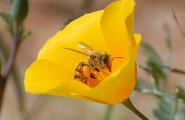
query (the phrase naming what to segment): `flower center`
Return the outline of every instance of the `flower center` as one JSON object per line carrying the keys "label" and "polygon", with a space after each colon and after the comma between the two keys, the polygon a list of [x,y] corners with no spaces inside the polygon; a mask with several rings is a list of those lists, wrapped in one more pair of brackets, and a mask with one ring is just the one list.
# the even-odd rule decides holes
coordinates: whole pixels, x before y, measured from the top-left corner
{"label": "flower center", "polygon": [[92,63],[90,62],[80,62],[77,67],[75,71],[74,78],[76,80],[78,80],[82,82],[92,88],[96,87],[100,82],[110,75],[111,71],[111,66],[107,65],[101,66],[103,65],[98,66],[90,64]]}

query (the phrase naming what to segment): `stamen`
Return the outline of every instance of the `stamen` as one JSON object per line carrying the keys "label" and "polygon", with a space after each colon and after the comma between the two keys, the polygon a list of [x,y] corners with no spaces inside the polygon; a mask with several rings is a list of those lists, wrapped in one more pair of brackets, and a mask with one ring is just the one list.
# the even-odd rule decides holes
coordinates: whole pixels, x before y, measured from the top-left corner
{"label": "stamen", "polygon": [[91,71],[94,76],[90,78],[89,77],[89,81],[88,79],[86,84],[90,87],[93,88],[97,86],[100,82],[107,78],[110,74],[109,70],[107,69],[101,69],[101,71],[100,69],[98,73],[96,70],[93,70]]}

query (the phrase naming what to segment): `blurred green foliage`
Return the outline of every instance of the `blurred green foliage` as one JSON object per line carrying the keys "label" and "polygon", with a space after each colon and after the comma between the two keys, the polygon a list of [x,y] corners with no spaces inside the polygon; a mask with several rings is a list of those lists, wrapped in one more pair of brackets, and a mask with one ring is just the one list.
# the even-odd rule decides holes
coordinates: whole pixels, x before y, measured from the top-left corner
{"label": "blurred green foliage", "polygon": [[173,101],[170,100],[165,98],[160,99],[158,107],[154,110],[154,115],[157,119],[158,120],[185,120],[185,104],[180,101],[181,97],[184,101],[185,95],[185,89],[181,88],[176,88],[178,89],[176,95],[176,99]]}
{"label": "blurred green foliage", "polygon": [[[155,109],[153,113],[157,120],[185,120],[185,89],[181,87],[177,87],[176,89],[176,93],[175,95],[171,95],[168,93],[162,92],[165,91],[166,87],[165,87],[161,90],[159,86],[162,81],[165,84],[163,85],[168,84],[168,76],[170,72],[174,73],[184,75],[185,71],[180,69],[170,67],[172,60],[173,55],[172,52],[171,33],[168,24],[164,24],[163,28],[166,35],[165,41],[168,52],[167,58],[166,62],[163,61],[160,56],[154,48],[150,45],[146,43],[143,43],[142,46],[143,51],[146,58],[144,65],[139,65],[142,69],[148,73],[153,79],[150,80],[151,85],[147,86],[144,84],[142,78],[137,81],[136,89],[135,90],[140,92],[144,94],[149,94],[157,97],[159,101],[158,107]],[[180,25],[174,11],[173,12],[173,16],[178,25]],[[153,84],[153,81],[155,81],[155,84]],[[180,29],[181,33],[183,32]]]}
{"label": "blurred green foliage", "polygon": [[178,29],[180,32],[183,38],[185,38],[185,30],[184,32],[179,21],[175,12],[173,8],[171,8],[171,11],[173,18],[177,25]]}
{"label": "blurred green foliage", "polygon": [[[7,78],[11,75],[12,75],[15,88],[16,96],[17,94],[18,103],[17,103],[19,107],[21,113],[26,114],[25,112],[24,101],[24,91],[22,85],[22,79],[19,73],[19,71],[14,63],[15,58],[17,54],[17,51],[20,45],[31,33],[30,31],[25,30],[24,25],[24,21],[28,13],[28,0],[9,0],[5,1],[12,5],[12,7],[11,11],[9,13],[1,11],[0,12],[0,17],[3,19],[7,26],[7,30],[10,34],[10,36],[12,39],[11,47],[10,48],[6,46],[5,41],[7,40],[3,40],[1,36],[3,35],[0,35],[0,55],[1,53],[0,62],[1,68],[2,68],[0,73],[1,73],[3,73],[3,69],[9,69],[10,67],[10,74],[8,71],[7,75],[3,76],[3,79],[0,79],[0,80],[4,80],[4,86],[1,85],[0,91],[1,93],[0,101],[1,101],[0,105],[0,109],[1,109],[1,105],[5,86],[6,86]],[[23,118],[26,120],[28,120],[27,116]],[[21,116],[20,118],[22,119],[23,117]],[[10,62],[12,63],[7,63]],[[2,76],[1,74],[0,75],[1,76]]]}
{"label": "blurred green foliage", "polygon": [[183,100],[184,104],[185,102],[185,89],[181,87],[176,88],[178,89],[177,92],[177,97]]}
{"label": "blurred green foliage", "polygon": [[12,6],[12,10],[11,14],[16,21],[20,24],[22,24],[22,23],[26,17],[28,13],[28,0],[13,0]]}
{"label": "blurred green foliage", "polygon": [[29,37],[31,35],[31,31],[25,29],[23,25],[21,25],[19,30],[20,38],[20,42],[19,40],[20,43],[24,42],[25,39],[26,41],[27,37]]}
{"label": "blurred green foliage", "polygon": [[12,34],[13,32],[13,18],[10,14],[5,12],[1,12],[0,14],[3,19],[6,23],[8,31]]}
{"label": "blurred green foliage", "polygon": [[[143,84],[142,81],[144,80],[140,79],[139,79],[136,86],[136,90],[145,94],[149,94],[155,96],[159,98],[159,103],[158,107],[154,110],[154,115],[157,119],[158,120],[185,120],[185,89],[181,87],[177,87],[176,91],[177,90],[175,95],[169,95],[169,93],[165,93],[158,87],[162,79],[164,83],[167,84],[168,80],[168,75],[166,71],[164,70],[168,69],[171,72],[179,74],[185,75],[183,70],[172,68],[163,62],[160,56],[152,46],[148,44],[144,43],[142,44],[142,48],[144,51],[144,53],[147,58],[147,59],[145,62],[145,66],[141,65],[140,66],[142,69],[151,75],[153,79],[150,80],[151,82],[151,86],[148,87]],[[167,41],[166,41],[169,52],[172,52],[170,38],[166,37],[170,40]],[[153,84],[153,80],[157,83],[155,84]],[[164,86],[163,89],[166,89]],[[172,53],[169,54],[172,55]]]}
{"label": "blurred green foliage", "polygon": [[[150,75],[152,79],[150,80],[151,86],[147,86],[144,84],[142,78],[137,81],[136,89],[135,90],[144,94],[149,94],[157,97],[159,101],[158,107],[154,110],[154,116],[155,116],[157,120],[185,120],[185,89],[181,87],[177,87],[177,91],[175,95],[169,95],[169,93],[166,93],[161,90],[160,90],[159,86],[161,81],[162,81],[167,84],[168,80],[168,76],[170,72],[177,73],[180,74],[185,75],[185,71],[176,68],[172,68],[171,69],[170,64],[172,57],[172,52],[171,35],[169,27],[166,23],[163,27],[164,30],[166,35],[166,45],[169,53],[167,58],[168,58],[167,62],[165,62],[161,58],[161,57],[157,52],[154,47],[146,43],[142,43],[142,48],[144,52],[144,54],[147,58],[144,65],[140,65],[140,67]],[[4,12],[0,11],[0,15],[3,19],[7,25],[7,29],[12,36],[15,32],[15,23],[16,21],[19,26],[19,31],[18,29],[20,39],[19,40],[19,44],[23,42],[31,33],[31,32],[25,29],[23,24],[25,19],[28,14],[29,9],[28,0],[5,0],[9,3],[12,4],[12,11],[9,13]],[[24,101],[23,88],[22,90],[20,80],[21,78],[17,69],[15,65],[12,68],[12,73],[16,87],[17,92],[19,97],[19,104],[21,107],[21,109],[24,109]],[[9,48],[7,48],[2,39],[0,34],[0,51],[3,57],[3,60],[0,60],[0,71],[3,66],[5,61],[8,59],[8,55],[10,54]],[[82,15],[82,13],[85,13],[89,11],[89,7],[92,2],[91,0],[84,0],[84,2],[82,2],[81,8],[76,15],[75,15],[70,19],[68,20],[66,24],[70,21]],[[178,20],[174,10],[172,8],[172,14],[175,21],[183,37],[185,36],[185,34],[181,27],[180,23]],[[110,120],[111,119],[111,115],[113,111],[113,106],[108,106],[106,112],[104,119],[106,120]],[[167,69],[169,72],[166,72]]]}
{"label": "blurred green foliage", "polygon": [[157,119],[158,120],[173,120],[174,116],[173,115],[174,111],[173,110],[173,104],[165,99],[160,99],[160,101],[157,109],[154,110],[154,115]]}
{"label": "blurred green foliage", "polygon": [[149,72],[154,78],[155,81],[156,79],[156,83],[157,85],[159,84],[159,80],[166,80],[167,78],[167,76],[164,69],[162,67],[164,64],[158,53],[157,53],[153,47],[148,44],[144,43],[143,42],[142,46],[145,56],[147,56],[146,64],[147,68],[146,66],[145,71]]}

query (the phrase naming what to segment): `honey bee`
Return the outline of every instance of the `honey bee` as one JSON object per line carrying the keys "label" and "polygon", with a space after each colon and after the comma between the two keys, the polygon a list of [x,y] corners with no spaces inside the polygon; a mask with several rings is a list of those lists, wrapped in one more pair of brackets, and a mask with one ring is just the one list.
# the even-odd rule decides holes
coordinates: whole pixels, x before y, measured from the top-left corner
{"label": "honey bee", "polygon": [[63,47],[64,49],[72,51],[88,56],[88,59],[85,61],[83,61],[79,62],[75,70],[74,77],[75,80],[78,80],[91,87],[95,87],[98,83],[110,74],[112,70],[112,60],[115,58],[123,58],[121,57],[116,57],[110,58],[112,57],[108,54],[104,52],[97,52],[93,50],[90,46],[80,41],[78,45],[84,52],[79,51],[74,49],[68,48]]}

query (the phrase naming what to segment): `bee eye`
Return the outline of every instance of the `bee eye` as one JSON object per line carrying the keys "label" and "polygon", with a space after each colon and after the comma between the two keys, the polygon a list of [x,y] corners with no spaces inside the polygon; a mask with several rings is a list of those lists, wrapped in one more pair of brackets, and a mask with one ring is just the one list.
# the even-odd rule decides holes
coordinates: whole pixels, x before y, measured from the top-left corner
{"label": "bee eye", "polygon": [[109,63],[107,62],[109,61],[105,58],[101,61],[105,64]]}

